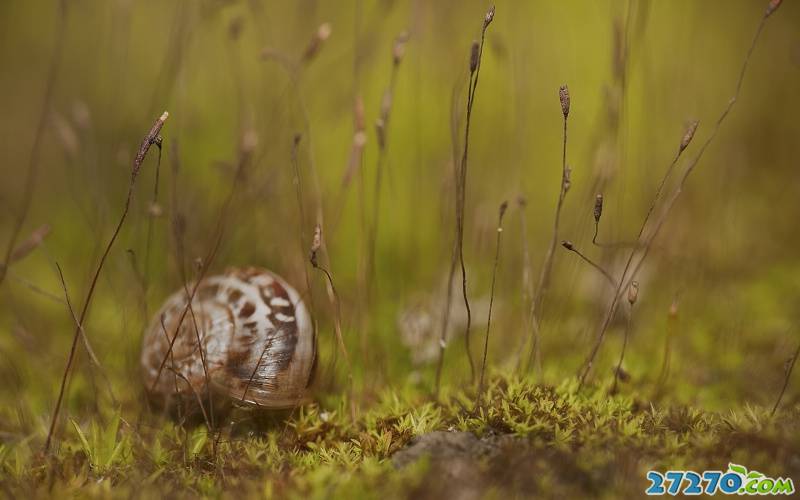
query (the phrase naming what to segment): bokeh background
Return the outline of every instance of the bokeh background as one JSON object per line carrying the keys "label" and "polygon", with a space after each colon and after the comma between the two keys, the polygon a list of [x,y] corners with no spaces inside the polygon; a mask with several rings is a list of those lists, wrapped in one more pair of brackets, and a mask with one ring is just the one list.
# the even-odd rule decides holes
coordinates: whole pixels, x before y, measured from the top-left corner
{"label": "bokeh background", "polygon": [[[471,1],[147,1],[34,0],[0,3],[0,238],[4,250],[20,207],[38,119],[44,115],[35,191],[19,243],[44,224],[52,230],[36,250],[11,266],[0,292],[0,431],[16,433],[43,428],[52,410],[73,331],[54,263],[61,264],[74,306],[81,306],[93,271],[122,209],[133,153],[156,117],[167,109],[157,206],[152,206],[158,152],[153,148],[137,181],[131,214],[102,274],[86,326],[87,335],[124,408],[135,409],[142,405],[138,360],[142,331],[166,296],[181,286],[181,264],[192,277],[194,259],[207,253],[222,204],[232,184],[243,143],[256,146],[235,193],[212,272],[243,264],[269,267],[303,290],[310,232],[321,213],[327,251],[324,257],[341,295],[343,324],[361,398],[387,387],[433,388],[434,369],[422,351],[437,335],[454,232],[453,156],[460,152],[470,44],[479,34],[487,3]],[[465,255],[475,315],[473,345],[477,359],[485,328],[499,203],[509,200],[499,264],[489,359],[492,370],[510,370],[525,351],[526,279],[535,284],[549,241],[560,181],[562,120],[557,88],[568,83],[572,99],[567,157],[573,171],[560,234],[616,274],[626,251],[592,248],[594,196],[602,191],[605,205],[599,240],[622,243],[633,239],[689,120],[700,119],[698,134],[677,168],[685,168],[735,90],[736,79],[766,2],[750,0],[681,1],[500,2],[488,32],[472,121],[466,208]],[[633,384],[652,388],[660,376],[668,334],[672,336],[669,376],[657,397],[717,410],[772,402],[783,380],[785,362],[799,342],[800,270],[796,216],[800,194],[800,91],[800,6],[788,2],[770,19],[752,57],[738,103],[697,167],[643,270],[625,366]],[[542,314],[542,379],[552,384],[574,375],[591,346],[611,294],[600,275],[560,247]],[[320,329],[320,399],[343,388],[342,363],[331,371],[333,314],[320,274],[311,274]],[[81,349],[65,404],[72,415],[110,402]],[[385,156],[382,160],[373,126],[392,76],[392,48],[403,31],[408,38],[395,81]],[[592,381],[607,384],[622,341],[622,322],[614,322],[594,369]],[[375,178],[379,160],[384,166],[374,280],[367,284],[368,231],[374,222]],[[454,330],[445,363],[444,384],[464,384],[469,376],[462,343]],[[361,158],[353,153],[358,101],[363,102],[366,141]],[[299,215],[291,148],[296,134],[303,135],[297,153],[305,220]],[[184,264],[176,260],[175,219],[183,221]],[[331,33],[310,58],[303,56],[325,22]],[[52,61],[56,61],[50,101],[44,99]],[[790,387],[786,401],[798,401],[798,391]],[[456,307],[454,323],[464,322]]]}

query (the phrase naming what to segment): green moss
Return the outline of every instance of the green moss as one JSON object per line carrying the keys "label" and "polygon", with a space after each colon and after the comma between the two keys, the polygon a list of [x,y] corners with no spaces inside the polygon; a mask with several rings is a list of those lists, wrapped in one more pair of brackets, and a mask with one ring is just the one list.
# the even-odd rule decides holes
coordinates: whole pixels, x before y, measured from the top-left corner
{"label": "green moss", "polygon": [[[588,494],[599,491],[612,496],[644,491],[646,470],[724,468],[731,460],[775,476],[797,474],[800,447],[800,405],[790,408],[771,419],[767,409],[753,406],[720,415],[685,406],[662,407],[642,401],[637,394],[609,396],[605,387],[587,387],[579,394],[572,379],[557,387],[537,385],[528,380],[496,376],[479,406],[473,392],[460,390],[437,404],[409,392],[386,392],[373,403],[363,407],[355,421],[344,411],[312,405],[297,409],[282,420],[276,419],[241,429],[226,427],[219,436],[209,434],[205,427],[183,428],[170,420],[152,417],[135,426],[115,415],[103,422],[98,418],[83,424],[73,421],[54,457],[43,459],[39,454],[41,434],[0,447],[0,465],[5,489],[23,498],[57,493],[95,497],[158,494],[213,497],[250,496],[320,498],[404,497],[433,487],[432,475],[441,473],[424,459],[396,471],[390,457],[417,437],[436,430],[467,431],[488,442],[501,436],[512,444],[489,462],[478,465],[495,479],[481,488],[489,496],[511,493]],[[504,468],[506,475],[493,469],[506,460],[512,461],[518,453],[533,479],[520,484],[511,464]]]}

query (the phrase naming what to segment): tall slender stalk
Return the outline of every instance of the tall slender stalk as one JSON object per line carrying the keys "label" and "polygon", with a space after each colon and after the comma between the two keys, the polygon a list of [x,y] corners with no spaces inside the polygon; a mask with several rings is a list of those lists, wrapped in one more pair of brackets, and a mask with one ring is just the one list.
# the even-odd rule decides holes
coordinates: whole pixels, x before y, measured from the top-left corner
{"label": "tall slender stalk", "polygon": [[540,334],[538,317],[541,317],[542,302],[549,284],[552,271],[554,254],[559,238],[560,219],[565,197],[571,186],[571,171],[566,162],[568,119],[571,101],[567,85],[562,85],[559,89],[559,97],[563,118],[562,167],[562,173],[559,194],[553,225],[553,234],[547,251],[534,297],[531,303],[530,315],[531,335],[531,344],[526,371],[530,369],[534,359],[539,357],[540,342],[538,338]]}
{"label": "tall slender stalk", "polygon": [[309,260],[313,267],[323,273],[326,278],[332,294],[331,298],[335,309],[334,325],[336,338],[346,365],[349,389],[348,388],[351,416],[355,420],[354,383],[352,367],[343,337],[341,322],[341,302],[337,291],[334,285],[332,276],[328,269],[323,266],[319,263],[318,254],[322,246],[322,233],[321,226],[316,225]]}
{"label": "tall slender stalk", "polygon": [[[475,365],[472,357],[470,337],[471,323],[471,310],[467,290],[467,275],[463,252],[464,220],[470,124],[475,95],[479,78],[482,55],[486,32],[494,17],[495,7],[491,6],[484,17],[480,42],[474,41],[471,47],[469,83],[468,87],[464,136],[464,146],[459,168],[456,175],[456,242],[454,246],[454,255],[457,254],[461,269],[462,281],[462,294],[467,314],[467,319],[465,329],[465,346],[467,357],[470,367],[470,380],[473,384],[475,380]],[[437,397],[439,392],[446,340],[446,320],[441,330],[439,357],[437,366],[435,390]],[[448,287],[450,287],[454,276],[455,266],[451,264],[451,271],[448,280]],[[445,308],[449,310],[450,306],[450,295],[448,290],[448,298]]]}
{"label": "tall slender stalk", "polygon": [[74,359],[77,345],[98,280],[104,264],[118,236],[128,214],[136,180],[143,162],[151,146],[155,144],[160,146],[161,140],[159,134],[169,114],[165,111],[155,122],[143,140],[133,161],[130,181],[122,213],[118,223],[102,255],[95,271],[78,320],[64,373],[61,382],[59,393],[46,440],[44,448],[45,453],[49,452],[51,443],[65,391],[67,381]]}
{"label": "tall slender stalk", "polygon": [[[654,228],[642,244],[642,236],[656,205],[660,191],[657,194],[640,228],[636,246],[632,249],[618,283],[618,287],[613,297],[598,334],[597,339],[589,355],[586,359],[579,373],[579,388],[583,386],[599,350],[607,330],[616,312],[623,286],[632,282],[648,254],[655,239],[684,188],[689,177],[694,170],[708,147],[716,137],[723,123],[733,108],[738,99],[749,62],[756,45],[767,19],[780,5],[781,0],[771,0],[762,16],[745,57],[736,82],[734,96],[730,99],[717,120],[712,132],[688,166],[685,170],[670,198],[669,197]],[[696,121],[689,126],[679,146],[678,152],[666,172],[659,189],[663,186],[666,178],[671,172],[681,155],[692,139],[697,127]],[[630,276],[626,279],[635,255],[640,245],[643,249],[641,257]]]}
{"label": "tall slender stalk", "polygon": [[493,269],[488,312],[486,332],[484,345],[479,387],[478,406],[481,403],[485,387],[485,371],[487,360],[488,346],[491,323],[497,273],[499,263],[501,238],[503,230],[503,219],[509,203],[505,201],[500,206],[498,219],[496,243],[496,250]]}
{"label": "tall slender stalk", "polygon": [[781,390],[771,411],[771,417],[774,416],[778,408],[790,381],[793,370],[797,360],[800,355],[800,344],[799,344],[792,358],[790,358],[785,374],[784,382]]}
{"label": "tall slender stalk", "polygon": [[638,296],[639,283],[634,280],[628,290],[628,296],[629,308],[624,335],[622,347],[619,360],[614,375],[614,380],[611,393],[615,394],[617,390],[617,384],[621,377],[622,369],[622,365],[629,337],[631,327],[633,312],[633,308]]}

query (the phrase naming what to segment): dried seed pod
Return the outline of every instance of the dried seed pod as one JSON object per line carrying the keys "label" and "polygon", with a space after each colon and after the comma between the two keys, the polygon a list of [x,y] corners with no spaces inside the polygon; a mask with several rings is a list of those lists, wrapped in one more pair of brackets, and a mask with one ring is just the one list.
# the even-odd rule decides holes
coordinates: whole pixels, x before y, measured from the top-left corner
{"label": "dried seed pod", "polygon": [[322,242],[322,238],[321,227],[319,223],[315,227],[313,235],[310,256],[310,261],[315,268],[318,264],[317,259],[317,253],[321,247]]}
{"label": "dried seed pod", "polygon": [[80,141],[78,135],[68,120],[62,115],[57,112],[54,112],[52,118],[53,125],[57,136],[65,152],[69,158],[76,158],[80,150]]}
{"label": "dried seed pod", "polygon": [[393,63],[395,66],[399,65],[401,61],[405,54],[405,50],[406,44],[408,40],[408,33],[404,31],[399,34],[395,40],[392,50],[392,55]]}
{"label": "dried seed pod", "polygon": [[677,299],[674,299],[670,306],[668,313],[668,317],[672,319],[673,319],[677,318],[679,309],[678,307],[678,303]]}
{"label": "dried seed pod", "polygon": [[634,305],[638,297],[639,286],[638,282],[634,280],[631,283],[628,290],[628,301],[632,307]]}
{"label": "dried seed pod", "polygon": [[[199,286],[192,302],[193,317],[186,316],[187,298],[184,288],[170,296],[155,317],[144,337],[141,360],[146,386],[153,396],[161,400],[177,396],[188,401],[193,399],[195,394],[204,394],[207,389],[248,405],[269,408],[286,408],[298,405],[306,399],[315,361],[316,345],[310,316],[298,292],[275,274],[260,268],[230,269],[224,274],[207,278]],[[168,355],[170,340],[176,335],[172,351]],[[158,373],[166,357],[165,369]],[[198,331],[193,330],[196,320]]]}
{"label": "dried seed pod", "polygon": [[764,16],[767,17],[771,15],[774,11],[778,9],[782,2],[782,0],[770,0],[770,1],[766,9]]}
{"label": "dried seed pod", "polygon": [[574,250],[574,245],[571,241],[567,240],[563,240],[561,244],[566,249],[572,251]]}
{"label": "dried seed pod", "polygon": [[148,217],[155,218],[160,218],[163,214],[163,207],[158,203],[153,201],[148,204],[147,213]]}
{"label": "dried seed pod", "polygon": [[692,140],[699,125],[699,120],[695,120],[690,122],[680,143],[679,152],[684,151],[688,146]]}
{"label": "dried seed pod", "polygon": [[483,27],[484,31],[487,28],[492,21],[494,17],[495,13],[495,7],[496,6],[492,5],[485,15]]}
{"label": "dried seed pod", "polygon": [[570,110],[570,96],[568,88],[566,84],[559,87],[559,98],[563,115],[565,120],[567,118]]}
{"label": "dried seed pod", "polygon": [[303,53],[303,60],[307,62],[313,59],[319,51],[324,43],[330,36],[332,32],[331,24],[326,22],[320,25]]}
{"label": "dried seed pod", "polygon": [[244,19],[240,16],[235,16],[230,22],[228,26],[228,34],[230,39],[234,41],[238,40],[240,38],[244,25]]}
{"label": "dried seed pod", "polygon": [[595,222],[599,222],[602,214],[603,206],[603,195],[597,193],[594,208],[594,216]]}
{"label": "dried seed pod", "polygon": [[499,209],[499,218],[501,221],[507,211],[508,205],[508,201],[503,201],[500,206]]}
{"label": "dried seed pod", "polygon": [[480,54],[480,46],[477,41],[473,41],[471,46],[470,61],[470,73],[474,73],[478,66]]}

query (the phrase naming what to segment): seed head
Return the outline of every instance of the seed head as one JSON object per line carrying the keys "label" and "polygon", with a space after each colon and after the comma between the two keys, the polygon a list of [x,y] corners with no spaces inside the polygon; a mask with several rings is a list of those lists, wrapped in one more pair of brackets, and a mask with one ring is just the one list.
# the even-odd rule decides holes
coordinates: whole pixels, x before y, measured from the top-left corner
{"label": "seed head", "polygon": [[408,40],[408,33],[404,31],[399,34],[395,40],[392,50],[392,55],[393,63],[395,66],[399,65],[405,53],[405,47]]}
{"label": "seed head", "polygon": [[671,304],[668,313],[669,318],[673,319],[677,318],[678,314],[678,303],[676,298]]}
{"label": "seed head", "polygon": [[502,220],[508,207],[508,201],[503,201],[500,206],[499,209],[499,218],[502,222]]}
{"label": "seed head", "polygon": [[495,7],[493,4],[487,12],[484,19],[483,29],[485,30],[493,20],[495,12]]}
{"label": "seed head", "polygon": [[314,58],[324,43],[330,36],[332,32],[331,24],[326,22],[320,25],[306,48],[303,55],[303,60],[307,62]]}
{"label": "seed head", "polygon": [[231,20],[228,26],[228,34],[230,39],[234,41],[238,40],[241,34],[244,24],[244,20],[241,16],[237,16]]}
{"label": "seed head", "polygon": [[603,195],[597,193],[594,208],[594,218],[596,222],[599,222],[602,214],[603,206]]}
{"label": "seed head", "polygon": [[570,97],[568,88],[566,84],[559,87],[559,97],[563,115],[565,119],[567,118],[570,110]]}
{"label": "seed head", "polygon": [[247,155],[251,154],[255,150],[258,145],[258,135],[255,130],[251,129],[245,131],[240,141],[240,150],[243,155]]}
{"label": "seed head", "polygon": [[561,243],[564,248],[570,251],[572,251],[574,250],[574,246],[572,242],[568,240],[563,240],[562,243]]}
{"label": "seed head", "polygon": [[766,9],[764,16],[767,17],[771,15],[774,11],[778,9],[782,2],[782,0],[770,0],[770,1]]}
{"label": "seed head", "polygon": [[313,235],[310,256],[310,261],[315,268],[318,264],[317,259],[317,253],[321,247],[322,240],[322,236],[321,227],[319,223],[315,227]]}
{"label": "seed head", "polygon": [[628,300],[631,306],[634,305],[638,297],[639,285],[637,281],[632,281],[629,287],[628,292]]}
{"label": "seed head", "polygon": [[79,153],[80,147],[80,142],[79,137],[75,130],[67,119],[62,115],[54,111],[53,116],[53,124],[56,130],[57,135],[65,152],[69,157],[74,158]]}
{"label": "seed head", "polygon": [[679,148],[679,152],[683,152],[688,146],[692,140],[699,125],[699,120],[692,120],[689,124],[681,141]]}
{"label": "seed head", "polygon": [[158,203],[152,200],[148,206],[147,211],[147,215],[152,218],[160,218],[163,214],[163,210],[162,206]]}
{"label": "seed head", "polygon": [[480,53],[480,46],[477,41],[473,41],[471,48],[470,61],[470,73],[474,73],[477,69],[479,61]]}

